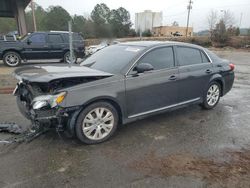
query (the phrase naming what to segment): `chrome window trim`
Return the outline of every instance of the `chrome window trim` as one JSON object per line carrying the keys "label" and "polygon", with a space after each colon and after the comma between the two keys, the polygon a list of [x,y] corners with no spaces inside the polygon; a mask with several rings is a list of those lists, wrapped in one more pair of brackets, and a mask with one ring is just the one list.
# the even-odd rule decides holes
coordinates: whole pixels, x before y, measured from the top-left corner
{"label": "chrome window trim", "polygon": [[[199,48],[191,46],[186,46],[176,45],[177,49],[178,47],[189,48],[195,49],[200,51],[200,53],[204,52],[204,55],[206,55],[209,61],[209,62],[194,64],[184,65],[180,65],[179,62],[178,63],[178,67],[185,67],[195,65],[210,64],[212,64],[213,63],[211,59],[207,53],[203,48]],[[177,55],[178,57],[178,52],[177,51]],[[178,62],[178,58],[177,59]]]}
{"label": "chrome window trim", "polygon": [[210,57],[204,49],[201,49],[201,51],[205,53],[205,54],[208,58],[211,64],[212,63],[213,63],[212,59]]}
{"label": "chrome window trim", "polygon": [[156,109],[143,112],[129,116],[127,117],[129,118],[133,118],[141,116],[152,113],[168,109],[182,105],[186,104],[200,100],[200,97],[193,99],[182,102],[167,106]]}
{"label": "chrome window trim", "polygon": [[[127,77],[129,73],[136,63],[147,53],[153,50],[158,48],[171,47],[173,51],[174,62],[175,64],[176,63],[175,56],[174,48],[172,47],[175,45],[162,45],[160,46],[161,45],[157,46],[151,48],[147,50],[141,55],[136,59],[127,72],[126,71],[125,77]],[[176,64],[173,66],[176,67],[177,67]],[[171,69],[169,68],[163,68],[166,69]],[[158,71],[162,70],[164,69],[160,69]]]}
{"label": "chrome window trim", "polygon": [[[136,63],[147,53],[157,48],[164,47],[171,47],[173,49],[175,65],[174,68],[177,67],[184,67],[179,65],[180,64],[176,64],[177,60],[178,61],[175,56],[175,51],[174,47],[176,46],[177,48],[178,46],[183,47],[193,48],[199,50],[205,54],[209,60],[210,61],[206,63],[213,63],[212,59],[210,57],[206,51],[202,48],[198,48],[186,46],[176,45],[163,45],[161,46],[156,46],[147,50],[141,55],[137,58],[128,70],[125,75],[126,78],[129,74],[129,73]],[[163,70],[165,69],[161,69],[157,71]],[[167,69],[171,69],[169,68],[164,68]],[[189,66],[191,65],[187,65],[185,66]],[[202,62],[201,64],[203,64]]]}

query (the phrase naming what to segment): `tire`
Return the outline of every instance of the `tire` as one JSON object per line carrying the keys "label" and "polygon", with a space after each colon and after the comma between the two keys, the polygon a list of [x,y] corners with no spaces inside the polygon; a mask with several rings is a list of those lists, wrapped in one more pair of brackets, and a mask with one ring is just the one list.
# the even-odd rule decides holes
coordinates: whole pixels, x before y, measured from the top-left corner
{"label": "tire", "polygon": [[[109,103],[105,102],[97,102],[88,106],[80,113],[76,122],[76,135],[78,139],[82,142],[86,144],[97,144],[103,142],[107,140],[116,132],[118,125],[118,119],[119,119],[117,111],[114,106]],[[98,115],[99,113],[99,117],[98,119]],[[84,130],[85,127],[85,132]]]}
{"label": "tire", "polygon": [[204,95],[204,100],[202,106],[204,109],[208,109],[209,110],[214,108],[218,103],[220,99],[221,93],[221,85],[217,82],[214,81],[210,83],[207,90],[206,91]]}
{"label": "tire", "polygon": [[[70,63],[70,51],[68,51],[64,54],[63,61],[65,63]],[[77,56],[76,58],[75,54],[73,54],[73,63],[76,63],[77,61]]]}
{"label": "tire", "polygon": [[16,102],[19,110],[20,112],[26,119],[31,120],[31,119],[27,110],[25,106],[20,99],[20,96],[17,96],[16,98]]}
{"label": "tire", "polygon": [[21,63],[21,59],[20,55],[16,52],[13,51],[10,51],[6,52],[3,56],[3,60],[4,64],[10,67],[16,67],[20,65]]}

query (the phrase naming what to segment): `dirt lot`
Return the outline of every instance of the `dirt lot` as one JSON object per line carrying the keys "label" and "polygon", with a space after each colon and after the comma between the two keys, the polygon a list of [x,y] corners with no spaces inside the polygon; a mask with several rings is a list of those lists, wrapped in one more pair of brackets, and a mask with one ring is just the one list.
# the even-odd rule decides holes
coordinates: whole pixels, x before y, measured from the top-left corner
{"label": "dirt lot", "polygon": [[[0,187],[95,187],[177,187],[184,188],[207,187],[211,188],[228,187],[250,187],[250,58],[250,52],[233,51],[215,51],[222,57],[229,59],[236,64],[236,79],[232,91],[225,96],[214,110],[208,111],[203,110],[198,106],[192,106],[172,112],[156,116],[121,127],[116,135],[109,141],[105,143],[91,146],[81,145],[77,140],[67,139],[54,132],[50,132],[29,143],[9,145],[0,145]],[[14,96],[2,94],[0,98],[0,121],[15,121],[27,128],[29,123],[19,113],[16,107]],[[0,134],[0,140],[10,135]],[[1,73],[7,69],[0,65]]]}

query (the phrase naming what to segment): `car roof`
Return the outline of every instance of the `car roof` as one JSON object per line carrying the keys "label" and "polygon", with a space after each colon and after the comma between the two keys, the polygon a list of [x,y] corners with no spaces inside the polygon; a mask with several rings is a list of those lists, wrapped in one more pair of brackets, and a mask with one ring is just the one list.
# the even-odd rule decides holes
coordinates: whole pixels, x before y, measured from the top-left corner
{"label": "car roof", "polygon": [[134,41],[132,42],[128,42],[120,43],[120,45],[134,46],[143,47],[149,48],[154,47],[165,45],[178,45],[190,47],[201,48],[203,47],[197,45],[188,43],[173,41]]}
{"label": "car roof", "polygon": [[[57,34],[69,34],[69,32],[67,31],[38,31],[36,32],[32,32],[32,34],[37,33],[45,33],[48,34],[46,33]],[[79,33],[73,32],[71,33],[77,34]]]}

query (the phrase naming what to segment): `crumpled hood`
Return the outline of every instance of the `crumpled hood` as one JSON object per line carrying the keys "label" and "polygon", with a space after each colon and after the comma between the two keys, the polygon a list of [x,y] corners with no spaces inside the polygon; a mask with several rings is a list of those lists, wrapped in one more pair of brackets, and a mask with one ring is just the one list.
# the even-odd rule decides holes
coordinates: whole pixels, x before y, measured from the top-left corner
{"label": "crumpled hood", "polygon": [[107,77],[112,76],[112,74],[89,68],[84,66],[76,65],[60,65],[56,64],[58,65],[39,65],[22,67],[17,69],[13,72],[13,75],[19,80],[26,80],[30,82],[50,82],[50,81],[62,78],[86,77],[107,76]]}

